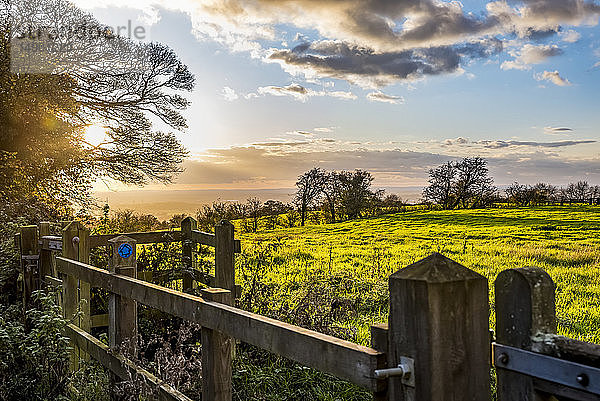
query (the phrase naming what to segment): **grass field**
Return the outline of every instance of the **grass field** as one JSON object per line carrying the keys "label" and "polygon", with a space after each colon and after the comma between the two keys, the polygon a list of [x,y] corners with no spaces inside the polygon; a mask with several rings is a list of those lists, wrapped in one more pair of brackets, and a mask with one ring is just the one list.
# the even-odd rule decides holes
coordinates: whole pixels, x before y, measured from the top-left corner
{"label": "grass field", "polygon": [[[600,344],[600,207],[573,206],[508,209],[438,211],[413,211],[341,223],[300,227],[240,235],[243,253],[236,259],[237,278],[243,289],[239,305],[246,309],[369,346],[369,328],[371,324],[388,321],[388,275],[435,252],[439,252],[488,278],[490,291],[490,328],[495,324],[493,283],[498,273],[504,269],[533,266],[545,269],[557,285],[556,298],[559,334]],[[234,372],[235,399],[296,400],[371,400],[368,393],[336,378],[289,362],[248,346],[239,353]]]}
{"label": "grass field", "polygon": [[[557,285],[556,297],[559,334],[600,344],[600,207],[556,207],[439,211],[416,210],[340,223],[315,225],[236,235],[242,242],[242,253],[236,257],[236,279],[243,289],[238,303],[241,308],[365,345],[370,345],[369,331],[371,324],[388,321],[388,275],[435,252],[439,252],[488,278],[490,292],[490,328],[495,324],[493,283],[499,272],[505,269],[532,266],[545,269]],[[246,344],[240,344],[234,360],[234,400],[325,400],[364,401],[373,399],[367,391],[324,373],[304,367]],[[149,256],[166,267],[172,267],[178,255],[178,243],[163,247],[156,246],[147,254],[141,253],[138,262]],[[199,259],[213,260],[212,251],[206,250]],[[238,233],[242,233],[241,222],[236,222]],[[491,382],[493,387],[495,373],[491,371]]]}
{"label": "grass field", "polygon": [[439,252],[487,277],[490,285],[490,326],[494,328],[493,283],[499,271],[531,265],[545,269],[557,284],[557,314],[559,318],[559,334],[600,344],[600,207],[576,206],[572,207],[541,207],[537,208],[408,212],[335,224],[318,225],[241,235],[244,253],[238,260],[238,274],[244,289],[242,304],[252,310],[368,345],[370,324],[387,320],[388,304],[387,277],[392,273],[434,252]]}

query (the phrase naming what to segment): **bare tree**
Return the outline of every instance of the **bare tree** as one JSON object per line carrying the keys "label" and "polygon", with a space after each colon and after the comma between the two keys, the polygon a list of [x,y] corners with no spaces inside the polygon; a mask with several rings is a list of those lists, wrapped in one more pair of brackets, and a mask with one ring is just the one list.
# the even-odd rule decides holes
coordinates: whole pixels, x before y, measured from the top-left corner
{"label": "bare tree", "polygon": [[258,232],[258,223],[261,215],[262,203],[257,197],[252,197],[247,200],[247,209],[249,216],[252,220],[252,228],[253,232]]}
{"label": "bare tree", "polygon": [[305,226],[306,214],[310,207],[314,205],[321,195],[323,191],[323,187],[327,180],[327,173],[322,169],[318,168],[314,168],[309,171],[301,175],[296,183],[297,190],[294,201],[299,206],[301,218],[301,226]]}
{"label": "bare tree", "polygon": [[429,186],[424,189],[423,195],[426,201],[434,202],[441,205],[447,209],[452,209],[458,207],[482,207],[487,206],[496,199],[496,189],[493,185],[493,180],[488,174],[487,161],[479,157],[473,158],[466,158],[458,162],[448,162],[434,169],[430,170]]}
{"label": "bare tree", "polygon": [[452,162],[448,162],[429,171],[429,186],[424,189],[423,196],[426,201],[442,205],[443,209],[449,209],[454,203],[455,196],[453,192],[453,185],[456,174],[456,164]]}
{"label": "bare tree", "polygon": [[[96,178],[106,177],[138,185],[152,181],[169,182],[181,170],[180,165],[187,152],[173,133],[153,129],[153,121],[160,121],[165,128],[180,131],[186,129],[186,121],[180,112],[190,104],[180,93],[191,91],[194,85],[194,77],[171,49],[161,44],[137,42],[114,34],[91,16],[65,0],[1,0],[3,5],[0,21],[0,159],[10,156],[2,166],[0,175],[8,177],[0,186],[4,187],[12,181],[24,186],[22,193],[44,193],[47,198],[59,198],[67,202],[82,200]],[[19,49],[14,42],[36,31],[55,48],[60,46],[61,51],[40,53],[32,57]],[[100,143],[89,143],[83,133],[90,124],[106,130],[106,139]],[[41,169],[38,158],[39,149],[43,149],[48,163]],[[40,74],[39,67],[50,68]]]}

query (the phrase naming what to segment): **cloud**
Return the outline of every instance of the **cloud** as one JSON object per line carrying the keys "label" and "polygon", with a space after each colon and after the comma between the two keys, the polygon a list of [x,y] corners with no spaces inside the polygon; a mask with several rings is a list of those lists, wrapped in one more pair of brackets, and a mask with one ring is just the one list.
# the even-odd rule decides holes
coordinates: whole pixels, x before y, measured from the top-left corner
{"label": "cloud", "polygon": [[256,90],[258,95],[290,96],[297,100],[304,102],[311,97],[321,97],[325,96],[337,98],[344,100],[354,100],[358,97],[351,92],[339,91],[329,91],[321,90],[317,91],[310,89],[298,84],[291,84],[287,86],[270,86],[260,87]]}
{"label": "cloud", "polygon": [[238,99],[239,97],[237,93],[231,88],[227,86],[226,85],[223,89],[221,94],[225,100],[229,101],[233,101]]}
{"label": "cloud", "polygon": [[299,141],[297,142],[260,142],[252,144],[252,146],[267,147],[294,147],[298,146],[307,145],[311,143],[312,142],[304,141]]}
{"label": "cloud", "polygon": [[301,44],[291,49],[275,49],[268,55],[268,60],[279,63],[285,70],[294,75],[302,74],[306,77],[326,77],[342,79],[361,86],[374,88],[384,86],[399,80],[416,80],[428,75],[436,75],[459,71],[461,59],[470,59],[488,57],[502,51],[502,42],[497,39],[487,39],[454,46],[441,46],[380,53],[370,48],[358,46],[335,40],[324,40]]}
{"label": "cloud", "polygon": [[597,141],[593,140],[564,141],[552,142],[519,141],[507,141],[497,140],[495,141],[479,141],[478,144],[483,144],[485,148],[494,149],[498,149],[517,146],[537,147],[546,148],[558,148],[571,146],[583,144],[590,144],[597,143]]}
{"label": "cloud", "polygon": [[368,93],[366,97],[369,101],[389,103],[392,104],[400,104],[404,103],[404,98],[400,96],[398,96],[388,95],[380,91],[374,91],[376,92],[372,92]]}
{"label": "cloud", "polygon": [[545,71],[534,75],[534,78],[539,81],[547,81],[552,83],[558,86],[572,86],[571,82],[567,79],[561,76],[558,71]]}
{"label": "cloud", "polygon": [[[417,79],[425,76],[454,73],[475,58],[492,58],[502,50],[502,41],[516,36],[526,42],[551,38],[568,27],[597,24],[600,7],[594,0],[550,0],[490,1],[478,12],[467,11],[459,1],[425,0],[398,1],[382,0],[365,1],[357,0],[300,0],[294,1],[248,0],[154,0],[154,5],[189,13],[194,33],[199,39],[219,42],[234,52],[249,52],[252,57],[268,62],[279,62],[284,70],[295,76],[301,75],[313,79],[324,77],[341,79],[364,86],[377,87],[400,81]],[[576,39],[578,33],[568,29],[560,34],[563,41],[568,44]],[[97,0],[93,6],[122,5],[120,0]],[[148,9],[148,0],[132,0],[127,6]],[[506,63],[505,68],[521,68],[529,63],[512,60]],[[270,48],[275,43],[301,43],[299,47]],[[303,34],[290,35],[294,30],[311,33],[312,39]],[[75,0],[80,6],[91,7],[88,1]]]}
{"label": "cloud", "polygon": [[544,127],[544,133],[552,135],[569,133],[573,132],[573,129],[566,127]]}
{"label": "cloud", "polygon": [[[426,184],[428,170],[444,162],[471,155],[481,154],[481,149],[464,148],[463,153],[447,154],[439,152],[391,148],[371,149],[365,144],[359,144],[353,149],[339,148],[334,145],[330,148],[298,146],[247,146],[211,150],[184,164],[186,170],[180,177],[176,185],[195,185],[201,187],[269,188],[280,187],[292,188],[298,175],[316,166],[332,170],[351,170],[358,168],[372,172],[375,178],[375,185],[404,186]],[[548,152],[544,146],[538,147],[536,142],[529,145],[509,145],[519,147],[503,153],[500,148],[488,149],[487,158],[491,173],[498,185],[510,184],[515,181],[535,183],[542,180],[560,184],[583,178],[600,184],[600,158],[575,158]],[[557,147],[552,145],[552,152],[559,151],[566,142]],[[505,141],[487,141],[500,143]]]}
{"label": "cloud", "polygon": [[314,128],[314,131],[317,132],[325,133],[329,133],[333,132],[333,130],[332,128],[324,127],[317,127],[319,128]]}
{"label": "cloud", "polygon": [[530,65],[542,63],[550,57],[554,57],[563,54],[563,50],[555,45],[539,45],[525,44],[519,51],[510,51],[509,54],[515,58],[514,60],[504,61],[501,66],[502,69],[515,69],[526,70],[531,68]]}
{"label": "cloud", "polygon": [[578,32],[574,30],[570,29],[571,30],[564,31],[559,34],[560,39],[564,42],[569,43],[574,43],[580,40],[581,36],[582,35]]}
{"label": "cloud", "polygon": [[469,143],[470,142],[468,139],[461,137],[459,137],[455,139],[447,139],[442,143],[446,146],[459,145],[464,145]]}

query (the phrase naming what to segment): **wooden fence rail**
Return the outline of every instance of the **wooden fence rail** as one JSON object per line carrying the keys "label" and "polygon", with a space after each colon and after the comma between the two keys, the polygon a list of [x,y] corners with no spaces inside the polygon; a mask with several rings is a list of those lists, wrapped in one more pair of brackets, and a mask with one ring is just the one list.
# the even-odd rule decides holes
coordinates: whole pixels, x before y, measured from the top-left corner
{"label": "wooden fence rail", "polygon": [[[89,235],[79,223],[67,224],[60,242],[63,256],[57,256],[59,237],[49,235],[48,227],[40,225],[39,232],[25,226],[17,237],[23,254],[23,272],[30,275],[24,293],[24,306],[28,299],[25,294],[39,282],[63,288],[63,307],[68,317],[76,311],[76,303],[88,296],[90,287],[99,287],[109,292],[112,301],[108,314],[92,317],[86,312],[66,333],[73,341],[76,359],[91,356],[123,380],[135,373],[156,387],[160,400],[181,401],[189,399],[119,354],[126,338],[135,338],[137,327],[136,302],[199,324],[202,328],[202,401],[230,401],[232,397],[231,378],[233,339],[254,345],[302,364],[331,374],[354,383],[372,392],[375,400],[430,401],[490,401],[489,370],[492,362],[497,371],[497,397],[498,401],[600,400],[600,346],[556,335],[555,285],[543,270],[533,268],[513,269],[501,272],[495,282],[497,334],[495,342],[490,343],[488,290],[486,278],[439,254],[434,254],[389,276],[390,308],[388,323],[371,326],[371,348],[235,308],[231,292],[235,291],[234,256],[241,248],[230,223],[225,221],[216,226],[214,235],[197,231],[194,219],[185,219],[181,231],[128,234],[122,237]],[[199,296],[167,288],[136,278],[135,244],[181,240],[185,270],[193,270],[194,243],[215,247],[216,274],[211,283],[218,288],[202,289]],[[89,265],[89,247],[111,245],[112,257],[108,270]],[[90,328],[101,324],[109,325],[109,348],[89,334]],[[184,275],[184,290],[189,291],[194,288],[194,277]],[[40,257],[36,258],[33,244],[38,237]],[[32,260],[38,261],[37,271]]]}

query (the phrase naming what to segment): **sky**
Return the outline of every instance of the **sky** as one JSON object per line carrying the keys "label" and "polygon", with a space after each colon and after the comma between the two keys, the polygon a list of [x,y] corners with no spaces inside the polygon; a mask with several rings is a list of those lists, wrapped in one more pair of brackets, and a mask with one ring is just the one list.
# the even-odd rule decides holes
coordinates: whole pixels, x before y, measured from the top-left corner
{"label": "sky", "polygon": [[[418,187],[426,184],[428,170],[450,159],[477,156],[486,157],[496,184],[550,182],[559,185],[582,179],[600,185],[600,2],[585,0],[466,1],[410,0],[398,1],[384,0],[228,0],[216,1],[182,0],[131,1],[101,0],[76,0],[77,4],[109,26],[124,25],[129,20],[148,27],[149,39],[170,45],[196,76],[197,86],[189,96],[192,104],[185,114],[190,129],[178,135],[191,154],[184,164],[185,172],[171,186],[151,185],[145,189],[254,189],[293,187],[298,175],[315,166],[336,170],[361,168],[372,172],[377,187]],[[113,183],[112,189],[124,189]]]}

